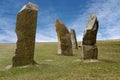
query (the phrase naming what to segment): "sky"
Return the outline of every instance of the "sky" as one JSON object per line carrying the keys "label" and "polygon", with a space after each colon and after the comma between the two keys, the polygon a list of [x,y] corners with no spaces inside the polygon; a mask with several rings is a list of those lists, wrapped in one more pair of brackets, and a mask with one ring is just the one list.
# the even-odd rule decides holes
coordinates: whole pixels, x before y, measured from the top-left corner
{"label": "sky", "polygon": [[38,5],[38,12],[37,25],[36,38],[36,42],[57,42],[57,35],[55,29],[55,20],[58,19],[62,21],[67,27],[70,31],[70,29],[75,29],[78,42],[82,40],[83,34],[85,28],[90,14],[93,13],[96,15],[99,22],[99,27],[97,35],[97,40],[119,39],[120,39],[120,0],[1,0],[0,3],[0,43],[13,43],[17,41],[17,36],[15,32],[16,24],[16,17],[18,13],[23,6],[29,2],[31,2]]}

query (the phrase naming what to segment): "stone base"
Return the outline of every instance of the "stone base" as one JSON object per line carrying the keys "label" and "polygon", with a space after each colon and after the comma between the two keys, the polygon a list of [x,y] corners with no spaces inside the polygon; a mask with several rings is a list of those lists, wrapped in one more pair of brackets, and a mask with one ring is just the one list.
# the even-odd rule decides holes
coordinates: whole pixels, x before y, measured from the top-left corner
{"label": "stone base", "polygon": [[77,49],[78,51],[78,46],[73,45],[73,49]]}
{"label": "stone base", "polygon": [[99,60],[93,59],[91,59],[87,60],[89,59],[82,61],[85,63],[89,63],[100,62]]}
{"label": "stone base", "polygon": [[58,49],[58,55],[61,55],[62,53],[61,49]]}
{"label": "stone base", "polygon": [[37,63],[36,62],[28,57],[20,57],[14,56],[13,58],[13,62],[12,67],[18,67],[28,65],[33,64]]}
{"label": "stone base", "polygon": [[97,59],[98,55],[98,49],[96,45],[82,45],[82,49],[83,59],[86,60],[93,59]]}
{"label": "stone base", "polygon": [[60,55],[69,56],[73,56],[73,55],[72,51],[73,53],[72,49],[71,52],[69,48],[69,50],[67,49],[66,48],[63,52],[59,47],[58,52],[57,54]]}

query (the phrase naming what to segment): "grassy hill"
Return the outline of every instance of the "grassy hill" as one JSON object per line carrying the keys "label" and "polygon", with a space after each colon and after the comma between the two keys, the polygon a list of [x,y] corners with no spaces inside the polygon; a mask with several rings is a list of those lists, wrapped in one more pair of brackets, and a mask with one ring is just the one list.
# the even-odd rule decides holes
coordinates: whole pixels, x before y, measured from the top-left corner
{"label": "grassy hill", "polygon": [[86,63],[82,61],[81,60],[81,50],[74,50],[74,56],[58,56],[57,53],[57,43],[36,43],[35,50],[35,55],[34,57],[36,62],[40,64],[39,65],[33,66],[31,66],[27,68],[13,68],[9,70],[6,70],[5,67],[12,64],[12,58],[15,52],[16,45],[14,44],[0,44],[0,80],[120,80],[120,40],[115,41],[115,40],[111,41],[98,41],[97,43],[99,51],[99,53],[98,58],[99,62]]}

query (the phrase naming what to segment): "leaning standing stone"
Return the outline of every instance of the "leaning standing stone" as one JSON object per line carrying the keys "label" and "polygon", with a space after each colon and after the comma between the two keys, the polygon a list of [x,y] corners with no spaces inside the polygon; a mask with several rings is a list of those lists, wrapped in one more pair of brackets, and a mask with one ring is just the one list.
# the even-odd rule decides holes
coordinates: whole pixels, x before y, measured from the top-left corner
{"label": "leaning standing stone", "polygon": [[28,64],[33,64],[34,62],[34,56],[35,40],[36,30],[37,20],[38,6],[34,4],[29,2],[29,3],[24,6],[23,7],[19,12],[17,15],[16,30],[17,38],[18,38],[17,42],[17,46],[16,50],[15,55],[13,58],[13,67],[21,66],[30,65]]}
{"label": "leaning standing stone", "polygon": [[68,56],[72,56],[73,54],[72,47],[71,36],[67,28],[61,21],[57,20],[56,21],[55,25],[58,39],[58,54],[67,55]]}
{"label": "leaning standing stone", "polygon": [[98,28],[98,22],[97,17],[93,14],[91,14],[88,21],[87,25],[84,32],[82,44],[82,48],[83,58],[84,60],[91,59],[97,59],[98,53],[98,49],[96,45],[96,39]]}
{"label": "leaning standing stone", "polygon": [[76,38],[76,34],[74,29],[71,29],[71,38],[73,46],[74,49],[78,49],[77,39]]}

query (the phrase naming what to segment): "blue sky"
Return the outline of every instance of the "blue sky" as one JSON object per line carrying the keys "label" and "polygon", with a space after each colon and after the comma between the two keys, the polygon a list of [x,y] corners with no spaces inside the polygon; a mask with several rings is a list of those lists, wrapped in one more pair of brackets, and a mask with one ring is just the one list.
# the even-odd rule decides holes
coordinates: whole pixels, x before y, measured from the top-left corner
{"label": "blue sky", "polygon": [[92,13],[96,14],[97,17],[99,22],[99,28],[97,36],[98,41],[99,40],[116,39],[120,39],[120,1],[118,0],[1,0],[0,3],[0,43],[9,42],[15,42],[17,41],[17,37],[15,32],[16,22],[16,16],[19,11],[23,6],[29,2],[32,2],[38,5],[39,6],[38,17],[37,27],[36,38],[36,42],[52,42],[57,41],[57,36],[55,30],[54,24],[56,19],[60,19],[68,28],[68,29],[73,28],[76,30],[77,40],[80,41],[81,41],[83,36],[83,32],[86,26],[86,24],[88,20],[89,14]]}

